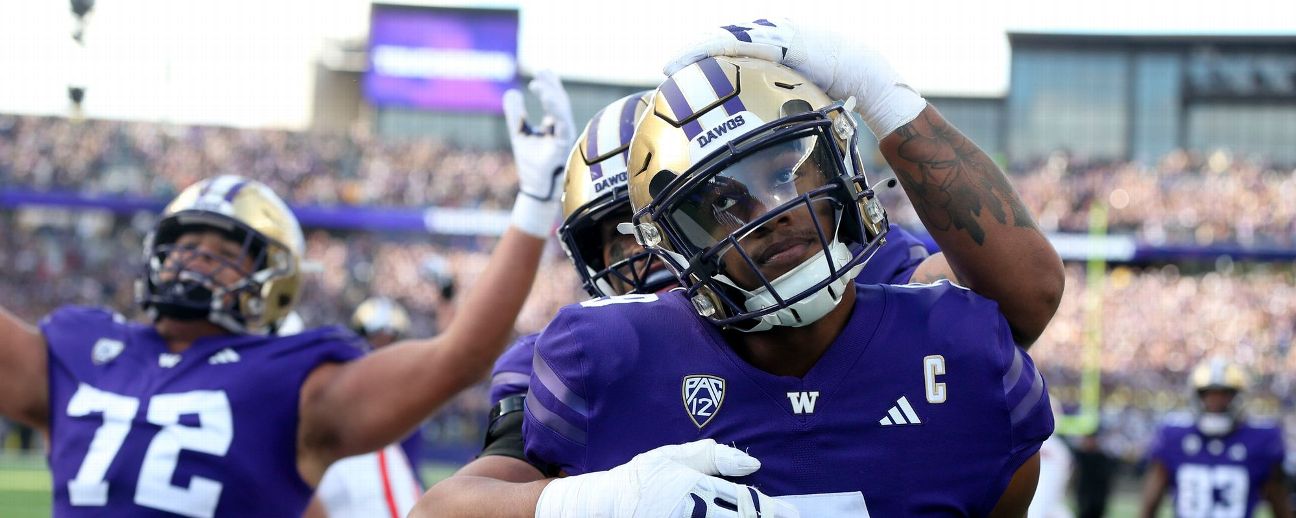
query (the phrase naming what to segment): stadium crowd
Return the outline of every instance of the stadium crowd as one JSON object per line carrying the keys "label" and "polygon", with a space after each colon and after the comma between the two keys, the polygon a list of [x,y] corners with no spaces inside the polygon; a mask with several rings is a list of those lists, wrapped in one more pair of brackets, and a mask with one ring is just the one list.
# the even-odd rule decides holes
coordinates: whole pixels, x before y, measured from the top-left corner
{"label": "stadium crowd", "polygon": [[[459,149],[431,139],[386,140],[376,138],[359,129],[346,135],[93,120],[75,122],[65,118],[0,115],[0,185],[46,190],[64,189],[168,198],[197,179],[232,172],[262,180],[295,204],[321,204],[503,208],[516,189],[507,152]],[[1174,152],[1154,164],[1080,160],[1061,153],[1033,163],[1015,164],[1009,169],[1021,194],[1046,231],[1085,232],[1089,229],[1089,209],[1095,201],[1107,205],[1110,232],[1133,233],[1149,243],[1283,247],[1296,246],[1296,205],[1283,202],[1296,197],[1295,171],[1260,161],[1238,159],[1225,152],[1204,153]],[[892,219],[912,226],[918,223],[912,211],[897,210]]]}

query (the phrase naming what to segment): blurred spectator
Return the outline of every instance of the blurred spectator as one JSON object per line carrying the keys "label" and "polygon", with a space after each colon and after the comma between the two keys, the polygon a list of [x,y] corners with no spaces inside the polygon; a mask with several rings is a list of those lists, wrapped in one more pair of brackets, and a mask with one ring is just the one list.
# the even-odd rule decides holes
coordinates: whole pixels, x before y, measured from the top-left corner
{"label": "blurred spectator", "polygon": [[[1045,232],[1088,233],[1091,203],[1101,202],[1107,207],[1108,233],[1133,235],[1150,244],[1235,245],[1250,247],[1296,247],[1296,205],[1290,202],[1296,195],[1296,169],[1249,161],[1233,160],[1225,151],[1204,156],[1177,151],[1153,166],[1134,163],[1077,163],[1060,154],[1044,162],[1010,171],[1014,184]],[[893,221],[916,229],[921,224],[899,191],[883,196]],[[884,171],[873,179],[888,177],[893,173]]]}
{"label": "blurred spectator", "polygon": [[468,207],[503,210],[515,195],[516,185],[511,157],[504,151],[484,152],[451,148],[433,139],[380,140],[361,135],[333,135],[272,130],[167,125],[156,123],[92,120],[78,121],[52,117],[0,115],[0,186],[19,186],[44,190],[78,190],[84,192],[128,194],[168,198],[199,179],[222,174],[239,174],[263,181],[290,202],[320,204]]}
{"label": "blurred spectator", "polygon": [[1099,442],[1099,431],[1077,438],[1072,451],[1075,465],[1075,484],[1077,500],[1077,518],[1100,518],[1106,515],[1107,507],[1116,473],[1119,464],[1103,450]]}

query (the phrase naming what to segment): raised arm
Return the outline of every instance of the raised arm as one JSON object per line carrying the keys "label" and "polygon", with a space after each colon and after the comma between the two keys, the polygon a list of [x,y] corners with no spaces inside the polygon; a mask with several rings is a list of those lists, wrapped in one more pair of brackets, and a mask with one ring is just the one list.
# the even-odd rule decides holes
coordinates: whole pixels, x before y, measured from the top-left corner
{"label": "raised arm", "polygon": [[881,144],[881,152],[893,168],[924,223],[944,253],[949,266],[961,284],[998,303],[1019,344],[1027,347],[1041,334],[1060,303],[1064,279],[1061,259],[1037,227],[1004,173],[980,149],[949,123],[901,78],[881,56],[856,40],[819,28],[813,29],[780,19],[763,19],[747,24],[732,24],[716,30],[678,54],[666,68],[667,75],[705,57],[720,55],[753,57],[781,63],[795,69],[836,99],[856,98],[856,111]]}
{"label": "raised arm", "polygon": [[311,374],[303,388],[301,443],[319,454],[319,471],[338,458],[374,450],[403,436],[450,398],[483,377],[502,350],[513,328],[513,323],[531,287],[544,241],[511,227],[498,244],[486,269],[467,295],[460,311],[444,333],[429,339],[409,340],[384,348],[350,364],[322,366]]}
{"label": "raised arm", "polygon": [[44,432],[48,430],[49,381],[47,367],[46,343],[38,330],[0,307],[0,414]]}
{"label": "raised arm", "polygon": [[915,119],[901,126],[880,140],[882,154],[895,171],[916,211],[944,254],[951,269],[963,285],[998,303],[1019,344],[1028,346],[1043,332],[1061,301],[1064,273],[1060,258],[1040,230],[1006,176],[980,148],[944,119],[934,107],[926,106]]}
{"label": "raised arm", "polygon": [[520,92],[512,91],[503,99],[519,175],[520,193],[514,207],[512,223],[494,249],[487,268],[475,282],[448,328],[442,334],[429,339],[411,340],[388,347],[349,364],[322,366],[312,373],[302,387],[300,441],[302,447],[301,470],[308,480],[317,480],[329,463],[344,456],[375,450],[405,434],[458,392],[484,377],[507,343],[517,316],[533,284],[540,256],[557,214],[562,167],[572,140],[570,109],[566,94],[555,76],[542,74],[531,86],[547,110],[547,125],[538,132],[526,124]]}

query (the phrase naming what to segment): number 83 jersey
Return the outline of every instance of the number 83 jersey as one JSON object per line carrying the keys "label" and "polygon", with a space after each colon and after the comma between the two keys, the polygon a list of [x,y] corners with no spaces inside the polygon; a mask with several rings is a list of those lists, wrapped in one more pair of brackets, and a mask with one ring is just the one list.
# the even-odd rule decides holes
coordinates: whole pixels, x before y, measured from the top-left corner
{"label": "number 83 jersey", "polygon": [[1165,467],[1174,496],[1175,516],[1183,518],[1211,517],[1228,518],[1241,518],[1253,516],[1255,507],[1262,495],[1262,490],[1274,470],[1284,460],[1284,447],[1281,429],[1274,424],[1256,421],[1242,421],[1235,430],[1221,437],[1206,436],[1198,431],[1189,414],[1171,416],[1163,423],[1148,453],[1151,460],[1158,461]]}
{"label": "number 83 jersey", "polygon": [[100,309],[65,307],[50,314],[40,325],[48,346],[51,416],[49,464],[53,474],[54,516],[108,516],[275,517],[300,516],[313,491],[298,475],[296,453],[299,389],[307,374],[320,363],[348,361],[362,354],[356,336],[339,327],[322,328],[289,337],[230,335],[200,339],[180,354],[171,354],[152,326],[128,322],[114,313]]}

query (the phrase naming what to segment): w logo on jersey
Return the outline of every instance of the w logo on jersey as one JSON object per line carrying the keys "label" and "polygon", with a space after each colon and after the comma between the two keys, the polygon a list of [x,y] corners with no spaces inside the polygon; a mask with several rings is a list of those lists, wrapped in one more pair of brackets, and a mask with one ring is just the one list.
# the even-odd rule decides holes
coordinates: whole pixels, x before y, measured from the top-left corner
{"label": "w logo on jersey", "polygon": [[691,375],[684,378],[682,386],[682,395],[685,408],[693,422],[700,428],[704,427],[714,416],[723,402],[725,391],[725,380],[716,376],[706,375]]}

